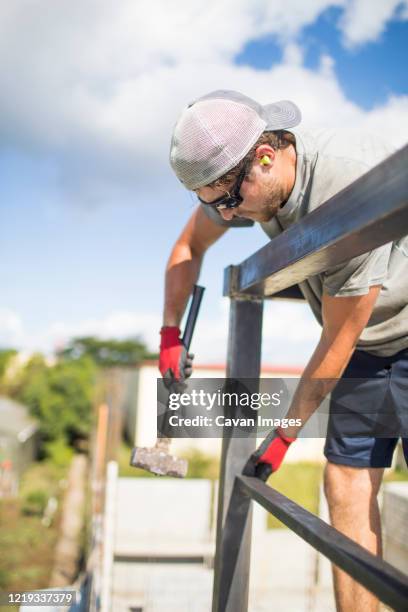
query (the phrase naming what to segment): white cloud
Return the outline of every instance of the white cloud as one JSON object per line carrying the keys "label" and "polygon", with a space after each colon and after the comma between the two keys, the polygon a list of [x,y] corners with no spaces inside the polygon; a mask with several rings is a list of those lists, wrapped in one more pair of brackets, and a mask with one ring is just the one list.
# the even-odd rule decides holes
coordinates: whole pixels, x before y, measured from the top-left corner
{"label": "white cloud", "polygon": [[89,336],[95,336],[106,339],[111,338],[122,339],[126,338],[137,337],[144,341],[152,351],[157,351],[159,343],[159,331],[161,324],[161,318],[159,314],[142,313],[122,311],[120,312],[113,312],[100,319],[89,319],[81,321],[68,325],[63,322],[55,322],[44,333],[39,343],[46,350],[52,350],[64,346],[68,341],[74,337]]}
{"label": "white cloud", "polygon": [[[407,19],[408,5],[407,0],[349,0],[346,4],[346,8],[340,22],[339,26],[342,31],[345,45],[351,48],[369,42],[378,40],[391,19],[397,16],[401,19]],[[402,9],[398,15],[397,9]]]}
{"label": "white cloud", "polygon": [[365,115],[362,119],[362,126],[368,130],[373,131],[378,130],[392,142],[397,146],[401,146],[407,142],[408,136],[408,96],[391,96],[385,105],[377,107]]}
{"label": "white cloud", "polygon": [[14,348],[20,346],[24,336],[24,333],[22,321],[19,315],[10,309],[2,308],[0,311],[0,346],[6,348]]}
{"label": "white cloud", "polygon": [[[264,364],[283,365],[304,365],[318,341],[320,334],[320,328],[306,304],[277,300],[265,301],[263,324],[262,360]],[[218,312],[210,319],[203,316],[198,323],[192,350],[195,354],[198,363],[224,363],[227,355],[227,349],[229,314],[229,302],[226,298],[219,301]]]}
{"label": "white cloud", "polygon": [[304,57],[303,49],[299,45],[292,42],[285,45],[283,52],[283,63],[289,65],[298,66],[302,66]]}
{"label": "white cloud", "polygon": [[51,356],[54,351],[61,348],[74,337],[93,335],[102,338],[114,338],[118,339],[131,338],[139,338],[146,343],[151,350],[157,352],[159,343],[159,331],[161,324],[161,318],[160,314],[128,312],[129,311],[113,312],[104,317],[82,320],[69,324],[62,321],[56,321],[45,328],[30,332],[19,315],[8,309],[0,309],[0,347],[8,347],[30,352],[39,351]]}
{"label": "white cloud", "polygon": [[[306,121],[323,124],[358,124],[367,116],[360,108],[346,99],[336,78],[331,58],[324,57],[317,72],[303,67],[302,49],[296,43],[297,35],[327,8],[347,6],[342,27],[348,41],[364,41],[363,32],[371,39],[394,13],[398,2],[371,2],[368,17],[364,2],[347,2],[343,0],[288,0],[284,2],[260,3],[256,0],[211,0],[204,5],[198,0],[181,0],[175,4],[159,0],[152,6],[147,0],[115,2],[91,0],[80,2],[44,0],[40,12],[36,3],[25,0],[15,0],[0,7],[0,133],[5,143],[40,156],[52,156],[58,168],[61,190],[87,203],[107,199],[124,199],[127,190],[147,188],[159,171],[163,186],[171,177],[167,161],[170,132],[180,110],[192,98],[219,87],[239,89],[263,101],[292,97],[302,109]],[[234,65],[233,59],[249,41],[266,35],[273,36],[284,48],[284,62],[264,71]],[[391,101],[392,118],[387,105],[375,111],[369,125],[403,122],[405,106]]]}
{"label": "white cloud", "polygon": [[[42,0],[41,7],[31,0],[15,0],[0,4],[0,132],[3,144],[40,158],[46,155],[58,169],[60,190],[82,202],[123,201],[130,192],[134,201],[145,201],[144,192],[153,200],[167,182],[174,188],[166,194],[169,200],[178,193],[178,184],[171,176],[167,161],[170,132],[179,112],[191,99],[213,89],[230,88],[242,91],[264,103],[283,98],[293,99],[301,107],[305,123],[336,126],[360,126],[379,131],[400,146],[408,139],[408,97],[390,94],[388,101],[367,113],[346,97],[336,77],[334,59],[327,55],[322,56],[317,70],[306,69],[298,39],[303,28],[313,22],[329,7],[344,7],[345,12],[340,24],[346,45],[353,46],[377,39],[402,2],[395,0],[287,0],[283,2],[261,2],[254,0],[210,0],[204,5],[201,0],[157,0],[154,5],[146,0],[126,0],[116,3],[111,0],[87,0],[77,3],[66,0]],[[18,315],[9,311],[0,311],[0,342],[48,350],[76,335],[93,334],[120,337],[141,333],[152,351],[157,347],[160,317],[149,313],[117,312],[105,317],[68,325],[61,321],[37,334],[28,336]],[[275,302],[265,314],[264,361],[302,360],[319,335],[306,310],[299,312],[298,305]],[[193,343],[199,361],[223,360],[225,356],[228,315],[225,300],[216,318],[204,319]],[[269,34],[284,50],[283,61],[267,71],[234,64],[233,59],[249,41]],[[408,18],[408,1],[399,14],[399,18]]]}
{"label": "white cloud", "polygon": [[[289,0],[284,8],[280,3],[262,4],[240,0],[211,0],[204,5],[197,0],[179,1],[176,6],[164,0],[157,0],[153,8],[146,0],[117,2],[88,0],[79,4],[63,0],[57,3],[44,0],[40,14],[36,4],[22,0],[14,0],[12,7],[4,7],[0,28],[0,47],[4,52],[2,105],[6,114],[3,121],[23,139],[30,138],[44,147],[69,147],[76,139],[87,150],[88,146],[115,146],[135,148],[133,134],[144,136],[145,125],[151,138],[161,126],[160,117],[169,111],[169,95],[176,93],[171,84],[172,69],[182,64],[196,65],[195,80],[198,80],[200,69],[209,70],[216,64],[229,63],[248,40],[270,33],[281,36],[281,32],[296,33],[304,25],[314,19],[319,7],[325,7],[334,3],[325,1],[312,2],[309,10],[301,7],[310,5],[299,0]],[[152,80],[156,84],[151,97]],[[155,112],[158,105],[162,113]]]}
{"label": "white cloud", "polygon": [[[0,343],[4,346],[10,346],[30,352],[40,351],[49,356],[67,344],[71,338],[91,335],[101,338],[141,338],[152,352],[158,351],[161,320],[160,314],[124,311],[110,313],[105,317],[84,320],[69,324],[62,321],[56,321],[46,328],[34,333],[27,333],[20,318],[14,312],[4,310],[0,312]],[[303,365],[311,353],[319,337],[320,329],[306,305],[282,301],[265,302],[262,358],[264,364],[287,365]],[[203,311],[196,329],[192,350],[195,354],[197,363],[226,363],[229,314],[229,300],[224,298],[219,300],[215,310],[215,315],[209,316]]]}

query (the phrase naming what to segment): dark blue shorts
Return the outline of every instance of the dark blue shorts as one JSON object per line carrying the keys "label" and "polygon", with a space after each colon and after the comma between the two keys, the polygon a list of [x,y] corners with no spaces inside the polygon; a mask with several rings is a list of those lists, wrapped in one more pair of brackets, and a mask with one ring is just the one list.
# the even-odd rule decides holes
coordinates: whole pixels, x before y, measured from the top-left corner
{"label": "dark blue shorts", "polygon": [[341,379],[332,393],[328,430],[324,452],[327,459],[332,463],[360,467],[371,467],[382,468],[391,466],[393,453],[399,438],[401,436],[406,462],[408,457],[408,349],[389,357],[378,357],[362,351],[355,351]]}

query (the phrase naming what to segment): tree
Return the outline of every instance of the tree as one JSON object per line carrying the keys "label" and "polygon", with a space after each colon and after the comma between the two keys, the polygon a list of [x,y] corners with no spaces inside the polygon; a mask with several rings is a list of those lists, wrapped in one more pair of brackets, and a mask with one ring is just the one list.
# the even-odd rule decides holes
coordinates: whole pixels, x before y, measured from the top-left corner
{"label": "tree", "polygon": [[141,341],[137,339],[127,339],[123,340],[109,339],[101,339],[94,337],[80,337],[72,340],[64,350],[60,351],[58,355],[60,359],[71,361],[86,356],[91,358],[98,365],[103,367],[120,366],[132,366],[136,365],[145,359],[157,359],[157,354],[149,352],[145,344]]}
{"label": "tree", "polygon": [[74,361],[61,361],[49,367],[41,355],[34,355],[26,365],[15,387],[13,395],[20,401],[29,407],[31,414],[38,419],[43,440],[49,442],[60,440],[71,443],[78,438],[87,437],[92,426],[93,410],[93,399],[97,369],[93,361],[88,357],[83,357]]}
{"label": "tree", "polygon": [[[66,348],[59,353],[56,363],[49,365],[41,354],[36,354],[23,366],[18,369],[7,384],[7,393],[29,407],[31,414],[37,419],[46,451],[52,455],[52,446],[71,445],[78,439],[88,437],[93,424],[93,411],[98,375],[102,369],[114,366],[134,366],[143,359],[158,357],[148,351],[144,343],[137,339],[117,340],[103,340],[92,337],[74,338]],[[0,354],[0,368],[2,363]]]}
{"label": "tree", "polygon": [[3,379],[11,360],[18,352],[14,349],[9,348],[7,349],[0,349],[0,385],[2,388]]}

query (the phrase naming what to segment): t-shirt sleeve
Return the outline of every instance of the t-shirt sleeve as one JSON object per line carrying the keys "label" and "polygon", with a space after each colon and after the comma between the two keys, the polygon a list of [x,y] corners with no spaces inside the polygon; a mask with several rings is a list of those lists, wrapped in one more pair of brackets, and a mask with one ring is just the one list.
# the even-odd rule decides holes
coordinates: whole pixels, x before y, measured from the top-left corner
{"label": "t-shirt sleeve", "polygon": [[356,296],[368,294],[370,286],[381,284],[387,278],[388,267],[392,243],[388,243],[374,250],[356,257],[342,264],[328,269],[321,275],[323,284],[323,292],[333,297],[344,296]]}
{"label": "t-shirt sleeve", "polygon": [[234,217],[232,220],[228,221],[223,219],[219,212],[216,209],[209,206],[201,205],[201,208],[206,215],[214,222],[218,225],[225,227],[250,227],[254,225],[254,221],[247,219]]}

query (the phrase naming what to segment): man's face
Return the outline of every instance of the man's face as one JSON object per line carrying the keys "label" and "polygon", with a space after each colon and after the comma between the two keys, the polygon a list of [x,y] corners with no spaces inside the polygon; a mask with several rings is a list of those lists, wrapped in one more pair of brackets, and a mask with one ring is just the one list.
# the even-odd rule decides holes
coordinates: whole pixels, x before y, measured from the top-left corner
{"label": "man's face", "polygon": [[[243,201],[238,207],[230,209],[222,209],[218,211],[224,220],[230,220],[235,217],[242,217],[259,222],[267,222],[275,216],[279,209],[281,204],[286,201],[289,194],[287,186],[284,180],[281,166],[279,156],[276,156],[270,166],[262,166],[256,158],[253,163],[250,172],[243,182],[240,191]],[[233,187],[234,181],[230,184],[219,188],[207,187],[200,188],[197,192],[198,196],[206,202],[210,203],[223,195]]]}

